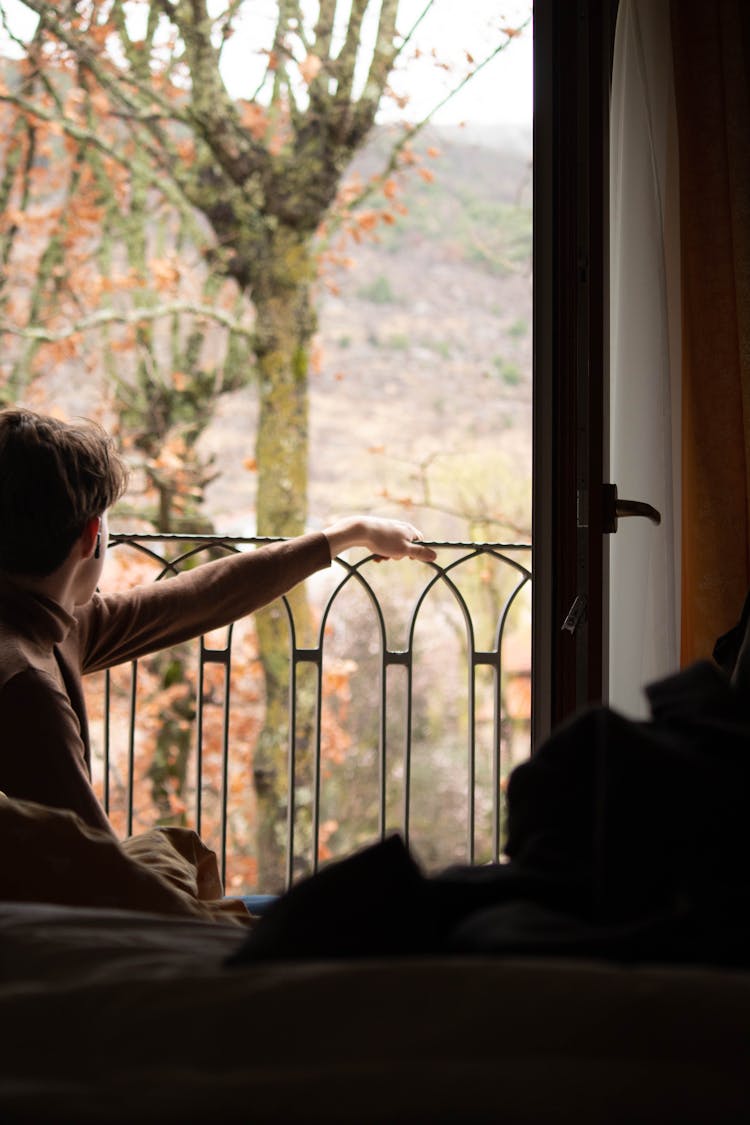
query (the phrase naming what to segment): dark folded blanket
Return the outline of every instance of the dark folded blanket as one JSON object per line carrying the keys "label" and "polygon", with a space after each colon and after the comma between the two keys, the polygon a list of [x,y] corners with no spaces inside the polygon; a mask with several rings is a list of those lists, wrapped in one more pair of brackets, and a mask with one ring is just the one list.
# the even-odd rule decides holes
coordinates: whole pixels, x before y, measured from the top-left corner
{"label": "dark folded blanket", "polygon": [[425,877],[398,837],[391,837],[298,883],[269,910],[245,941],[232,963],[272,958],[339,957],[447,952],[582,955],[631,960],[687,961],[734,965],[750,965],[750,894],[747,808],[750,791],[750,707],[742,684],[717,666],[704,661],[648,688],[652,717],[648,722],[633,721],[604,706],[590,709],[558,729],[536,753],[511,774],[508,792],[509,828],[506,865],[450,868],[437,877]]}

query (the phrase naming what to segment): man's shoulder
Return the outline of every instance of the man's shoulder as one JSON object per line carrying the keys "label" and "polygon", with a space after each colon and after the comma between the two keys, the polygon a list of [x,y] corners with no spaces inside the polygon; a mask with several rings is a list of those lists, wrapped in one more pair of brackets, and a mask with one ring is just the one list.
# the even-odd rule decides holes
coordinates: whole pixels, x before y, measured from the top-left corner
{"label": "man's shoulder", "polygon": [[0,688],[19,676],[43,682],[54,680],[55,672],[55,638],[49,635],[47,631],[30,628],[25,629],[18,627],[16,623],[5,619],[0,614]]}
{"label": "man's shoulder", "polygon": [[0,621],[0,689],[17,676],[32,671],[36,662],[33,658],[33,654],[27,641],[16,632],[6,627]]}
{"label": "man's shoulder", "polygon": [[6,700],[10,695],[21,696],[30,701],[41,696],[48,696],[52,693],[59,694],[61,689],[54,676],[50,671],[35,664],[21,649],[11,653],[5,652],[0,655],[0,692]]}
{"label": "man's shoulder", "polygon": [[[45,755],[63,743],[72,745],[80,742],[80,726],[65,690],[52,674],[42,669],[30,665],[16,669],[15,674],[8,674],[10,670],[5,670],[0,682],[0,727],[3,733],[0,748],[3,752],[11,748],[21,746],[37,755],[41,752]],[[0,783],[0,789],[7,788]]]}

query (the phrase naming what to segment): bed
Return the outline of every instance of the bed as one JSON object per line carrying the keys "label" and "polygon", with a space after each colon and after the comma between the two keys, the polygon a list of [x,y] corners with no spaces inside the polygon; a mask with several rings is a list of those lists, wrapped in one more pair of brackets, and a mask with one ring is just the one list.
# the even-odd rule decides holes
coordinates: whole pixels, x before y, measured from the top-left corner
{"label": "bed", "polygon": [[228,970],[224,963],[244,938],[235,923],[110,908],[5,902],[0,905],[0,1028],[0,1121],[33,1123],[228,1122],[660,1122],[701,1123],[746,1122],[750,1114],[750,975],[740,972],[544,958],[435,957],[256,965]]}

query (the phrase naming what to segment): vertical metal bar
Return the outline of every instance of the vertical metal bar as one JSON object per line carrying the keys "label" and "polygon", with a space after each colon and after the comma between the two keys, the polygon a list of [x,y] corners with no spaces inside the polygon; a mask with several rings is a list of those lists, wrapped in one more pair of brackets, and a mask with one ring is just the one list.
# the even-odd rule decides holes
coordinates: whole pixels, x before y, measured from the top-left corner
{"label": "vertical metal bar", "polygon": [[229,791],[229,772],[228,768],[229,756],[230,693],[231,687],[230,678],[231,658],[231,634],[226,649],[226,660],[224,664],[224,689],[222,723],[222,810],[220,831],[221,836],[220,864],[222,885],[225,886],[226,874],[227,834],[227,822]]}
{"label": "vertical metal bar", "polygon": [[501,842],[501,806],[502,802],[501,779],[502,760],[501,755],[502,719],[502,695],[501,654],[498,646],[498,659],[497,664],[493,669],[494,692],[493,715],[493,751],[492,774],[492,838],[493,862],[499,862]]}
{"label": "vertical metal bar", "polygon": [[127,796],[127,836],[132,835],[133,827],[134,764],[135,758],[135,733],[136,699],[138,660],[133,660],[131,666],[131,685],[129,711],[128,769]]}
{"label": "vertical metal bar", "polygon": [[407,684],[406,703],[406,720],[404,754],[403,834],[405,843],[408,847],[410,836],[411,772],[412,740],[412,714],[413,708],[412,703],[413,681],[411,660],[406,667]]}
{"label": "vertical metal bar", "polygon": [[200,641],[196,709],[196,771],[195,816],[196,832],[200,837],[202,830],[203,761],[203,740],[204,706],[206,651],[204,637],[201,636]]}
{"label": "vertical metal bar", "polygon": [[386,828],[387,798],[387,667],[385,659],[385,652],[381,648],[380,677],[380,694],[381,698],[379,722],[378,771],[378,784],[379,788],[378,797],[378,834],[380,839],[384,839]]}
{"label": "vertical metal bar", "polygon": [[312,829],[313,851],[313,871],[318,871],[319,862],[320,799],[322,736],[321,728],[322,708],[322,664],[318,668],[316,699],[315,748],[313,766],[314,777],[313,784],[313,806]]}
{"label": "vertical metal bar", "polygon": [[294,871],[295,838],[296,801],[297,701],[297,677],[296,646],[293,641],[292,657],[290,665],[289,700],[290,721],[289,725],[288,784],[287,807],[287,843],[286,866],[286,888],[291,887]]}
{"label": "vertical metal bar", "polygon": [[530,578],[527,574],[519,583],[507,600],[498,621],[495,645],[496,662],[494,666],[495,684],[494,717],[493,775],[493,860],[499,862],[501,846],[501,815],[502,741],[502,690],[503,648],[505,629],[510,611],[516,599]]}
{"label": "vertical metal bar", "polygon": [[468,784],[467,849],[468,863],[473,865],[475,853],[475,807],[476,763],[476,668],[475,658],[476,650],[472,643],[472,650],[469,655],[468,668],[469,681],[468,686],[468,768],[467,786]]}
{"label": "vertical metal bar", "polygon": [[109,816],[110,808],[110,747],[111,737],[110,718],[111,696],[111,675],[110,670],[106,669],[104,675],[104,710],[103,733],[103,803],[105,811]]}
{"label": "vertical metal bar", "polygon": [[298,666],[304,662],[315,665],[317,675],[314,730],[314,744],[312,762],[313,774],[311,812],[312,871],[316,871],[318,867],[318,854],[320,815],[320,800],[322,736],[321,726],[322,712],[322,636],[319,646],[314,649],[300,649],[293,640],[290,670],[290,692],[289,775],[287,813],[287,844],[286,885],[290,887],[294,873],[296,831],[295,827],[296,807],[296,767],[298,755],[297,737],[298,697],[299,686]]}

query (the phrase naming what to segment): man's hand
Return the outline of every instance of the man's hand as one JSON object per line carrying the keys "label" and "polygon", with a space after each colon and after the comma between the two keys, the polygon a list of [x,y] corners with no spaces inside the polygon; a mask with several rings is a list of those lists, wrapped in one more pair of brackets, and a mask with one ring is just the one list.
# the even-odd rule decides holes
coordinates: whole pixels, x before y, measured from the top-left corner
{"label": "man's hand", "polygon": [[402,521],[366,516],[355,516],[339,520],[323,531],[329,542],[332,557],[353,546],[362,546],[369,550],[377,560],[410,558],[425,561],[433,561],[437,554],[432,548],[424,546],[421,541],[421,534],[415,526]]}

